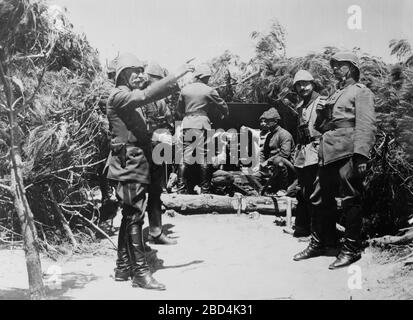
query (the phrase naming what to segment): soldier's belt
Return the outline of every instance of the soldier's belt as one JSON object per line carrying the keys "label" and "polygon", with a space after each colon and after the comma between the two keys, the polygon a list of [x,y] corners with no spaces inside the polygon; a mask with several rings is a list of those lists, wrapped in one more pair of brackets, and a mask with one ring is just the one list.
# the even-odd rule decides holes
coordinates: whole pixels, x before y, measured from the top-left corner
{"label": "soldier's belt", "polygon": [[354,128],[355,126],[355,120],[339,120],[335,121],[332,121],[326,125],[327,127],[327,131],[333,130],[341,128]]}
{"label": "soldier's belt", "polygon": [[202,111],[196,111],[194,112],[190,112],[185,115],[186,116],[207,116],[207,113]]}

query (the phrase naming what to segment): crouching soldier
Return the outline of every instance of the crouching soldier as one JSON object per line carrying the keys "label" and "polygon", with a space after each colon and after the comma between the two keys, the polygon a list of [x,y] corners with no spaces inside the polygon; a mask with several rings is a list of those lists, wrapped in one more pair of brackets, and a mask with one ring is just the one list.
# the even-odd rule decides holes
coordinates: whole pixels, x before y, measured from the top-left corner
{"label": "crouching soldier", "polygon": [[302,100],[297,108],[299,118],[297,143],[296,151],[294,157],[294,165],[296,169],[298,181],[301,189],[297,196],[298,203],[296,211],[296,215],[294,237],[305,237],[310,235],[310,227],[313,214],[310,197],[313,192],[318,169],[318,148],[321,135],[314,127],[317,116],[316,110],[324,105],[325,99],[315,91],[315,82],[313,76],[307,71],[303,70],[299,70],[295,75],[293,82],[293,90],[299,95]]}
{"label": "crouching soldier", "polygon": [[[260,183],[265,184],[263,189],[261,190],[261,194],[264,194],[267,188],[271,188],[273,193],[279,190],[286,190],[289,183],[289,170],[295,171],[291,162],[292,154],[294,147],[294,141],[292,135],[286,130],[279,125],[281,118],[278,112],[275,108],[271,108],[262,114],[260,118],[260,128],[269,132],[265,139],[263,147],[263,162],[260,164],[262,169],[259,174]],[[271,168],[272,173],[268,172]]]}
{"label": "crouching soldier", "polygon": [[316,213],[322,221],[312,231],[312,237],[308,248],[294,257],[296,261],[326,254],[327,248],[331,245],[335,245],[337,238],[336,232],[337,206],[336,198],[341,198],[343,210],[345,217],[345,229],[344,242],[336,259],[328,268],[334,269],[350,265],[361,258],[361,237],[362,217],[361,196],[363,189],[362,182],[365,174],[370,151],[375,141],[376,126],[375,124],[374,95],[367,87],[358,82],[360,78],[360,71],[358,58],[353,53],[345,52],[338,52],[331,58],[330,63],[338,83],[338,89],[327,99],[324,107],[319,112],[316,122],[316,127],[323,133],[320,143],[318,184],[312,198],[312,202],[315,207]]}
{"label": "crouching soldier", "polygon": [[177,89],[176,81],[185,74],[195,69],[186,64],[175,75],[171,75],[155,83],[143,90],[138,89],[146,79],[144,73],[144,64],[131,54],[124,54],[118,58],[115,79],[115,88],[108,99],[107,112],[111,133],[111,151],[108,158],[105,171],[108,178],[117,181],[117,197],[122,201],[122,220],[119,232],[118,243],[118,253],[117,266],[115,270],[115,280],[123,281],[133,277],[133,286],[149,289],[165,290],[165,286],[159,283],[153,278],[145,257],[142,230],[146,199],[146,194],[150,180],[151,141],[142,112],[141,107],[151,102],[158,100],[167,96]]}

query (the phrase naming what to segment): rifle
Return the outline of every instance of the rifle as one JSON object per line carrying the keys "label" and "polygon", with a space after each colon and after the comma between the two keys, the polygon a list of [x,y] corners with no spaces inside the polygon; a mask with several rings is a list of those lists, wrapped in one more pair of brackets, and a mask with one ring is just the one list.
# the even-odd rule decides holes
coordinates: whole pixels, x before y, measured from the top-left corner
{"label": "rifle", "polygon": [[[277,99],[274,99],[269,97],[271,101],[275,102],[273,103],[281,102],[286,97],[290,90],[288,88],[284,88],[279,94]],[[284,106],[286,107],[296,115],[298,115],[298,112],[296,110],[289,106],[283,103]]]}
{"label": "rifle", "polygon": [[243,83],[247,81],[260,74],[261,72],[261,70],[258,70],[257,72],[239,81],[236,81],[232,83],[220,85],[213,88],[216,89],[217,89],[225,87],[234,85]]}

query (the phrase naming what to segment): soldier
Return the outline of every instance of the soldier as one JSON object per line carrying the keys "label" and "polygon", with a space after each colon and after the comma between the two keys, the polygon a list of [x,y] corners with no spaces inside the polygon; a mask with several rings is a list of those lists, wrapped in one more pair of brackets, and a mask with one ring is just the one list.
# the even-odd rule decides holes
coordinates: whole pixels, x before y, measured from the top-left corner
{"label": "soldier", "polygon": [[314,193],[311,198],[316,211],[317,220],[321,218],[321,222],[315,223],[312,232],[312,237],[309,245],[306,249],[295,256],[293,260],[301,260],[326,254],[329,246],[336,244],[337,237],[336,232],[337,206],[336,197],[341,198],[343,211],[345,215],[345,229],[344,242],[336,259],[328,268],[335,269],[350,265],[361,258],[361,233],[362,219],[361,196],[363,189],[362,181],[365,174],[370,151],[375,141],[376,126],[375,124],[374,95],[367,87],[358,82],[360,78],[360,70],[358,58],[353,53],[345,52],[338,52],[331,58],[330,63],[338,83],[338,88],[335,93],[328,98],[323,109],[317,110],[318,114],[315,127],[323,134],[320,143],[318,184]]}
{"label": "soldier", "polygon": [[177,89],[176,81],[185,74],[195,69],[191,66],[185,64],[175,75],[171,75],[155,83],[143,90],[138,89],[145,80],[143,63],[132,54],[124,54],[118,58],[116,69],[115,83],[116,87],[108,98],[107,112],[111,133],[111,151],[107,161],[105,170],[108,178],[117,181],[117,196],[122,202],[122,213],[123,217],[119,232],[117,266],[115,270],[115,281],[125,281],[133,277],[132,286],[150,289],[165,290],[165,286],[157,282],[152,276],[145,257],[142,230],[146,198],[146,192],[150,183],[151,138],[147,130],[142,111],[140,107],[167,96]]}
{"label": "soldier", "polygon": [[[178,188],[183,192],[186,187],[186,192],[193,193],[193,187],[188,178],[187,170],[189,165],[192,167],[199,165],[201,179],[200,183],[201,193],[208,193],[212,176],[210,165],[206,162],[207,131],[211,129],[211,122],[207,114],[214,108],[214,114],[219,113],[222,119],[228,115],[228,107],[225,101],[221,98],[216,90],[207,85],[211,76],[211,70],[207,65],[201,65],[194,74],[195,82],[184,87],[178,101],[177,111],[180,115],[184,115],[182,123],[184,156],[183,162],[180,166],[180,170]],[[192,149],[191,144],[195,141],[203,141],[203,145],[198,147],[194,150]],[[196,158],[201,163],[193,164],[193,152],[196,151]],[[193,141],[186,141],[185,134],[192,134]]]}
{"label": "soldier", "polygon": [[297,145],[296,152],[294,156],[294,164],[297,173],[298,183],[302,189],[297,193],[298,206],[297,204],[294,237],[306,237],[310,235],[310,226],[312,206],[311,207],[310,197],[314,190],[314,184],[317,176],[318,166],[318,148],[321,135],[314,127],[317,116],[316,110],[324,105],[325,99],[315,91],[315,82],[313,76],[307,71],[303,70],[299,70],[295,75],[293,82],[293,89],[302,100],[297,107],[298,115]]}
{"label": "soldier", "polygon": [[278,112],[275,108],[271,108],[263,113],[260,118],[260,126],[262,130],[266,130],[269,132],[265,140],[263,148],[263,156],[264,162],[261,163],[262,170],[259,175],[260,180],[265,179],[270,173],[266,172],[270,167],[273,171],[263,190],[261,190],[262,195],[267,189],[267,187],[271,187],[273,192],[280,190],[286,190],[288,186],[288,172],[289,168],[294,170],[291,160],[294,147],[294,141],[290,133],[279,125],[281,118]]}
{"label": "soldier", "polygon": [[[151,183],[149,187],[148,198],[149,233],[148,238],[149,242],[166,245],[173,245],[177,243],[177,241],[168,237],[162,230],[162,208],[161,210],[162,203],[160,198],[162,191],[162,180],[165,179],[164,173],[166,164],[161,165],[151,162],[150,167]],[[172,115],[164,99],[152,102],[142,107],[143,113],[147,122],[147,127],[152,139],[152,146],[154,146],[160,142],[154,132],[159,129],[168,129],[172,121]],[[159,64],[152,62],[146,67],[146,73],[148,76],[148,80],[141,89],[143,89],[147,86],[156,83],[165,77],[165,71],[161,68]]]}

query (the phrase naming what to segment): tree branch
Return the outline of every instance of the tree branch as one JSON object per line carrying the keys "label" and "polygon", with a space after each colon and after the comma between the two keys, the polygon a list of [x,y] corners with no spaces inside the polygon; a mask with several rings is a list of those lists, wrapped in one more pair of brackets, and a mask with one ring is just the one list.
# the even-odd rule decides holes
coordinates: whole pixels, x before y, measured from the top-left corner
{"label": "tree branch", "polygon": [[5,190],[9,192],[10,194],[12,192],[11,187],[6,185],[0,184],[0,188]]}

